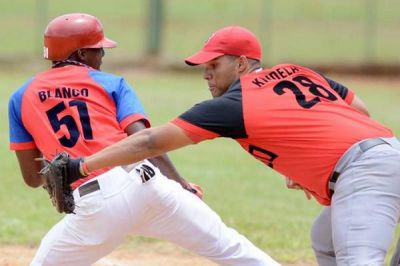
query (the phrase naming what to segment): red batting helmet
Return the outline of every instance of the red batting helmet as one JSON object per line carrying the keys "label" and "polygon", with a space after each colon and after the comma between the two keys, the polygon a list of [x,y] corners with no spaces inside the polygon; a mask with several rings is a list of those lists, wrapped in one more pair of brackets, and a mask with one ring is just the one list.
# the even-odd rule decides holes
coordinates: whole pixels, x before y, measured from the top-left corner
{"label": "red batting helmet", "polygon": [[112,48],[117,46],[117,43],[109,39],[104,36],[102,24],[97,18],[91,15],[82,13],[74,13],[70,14],[66,14],[58,17],[49,22],[44,34],[44,58],[53,61],[60,61],[65,60],[75,51],[82,48]]}

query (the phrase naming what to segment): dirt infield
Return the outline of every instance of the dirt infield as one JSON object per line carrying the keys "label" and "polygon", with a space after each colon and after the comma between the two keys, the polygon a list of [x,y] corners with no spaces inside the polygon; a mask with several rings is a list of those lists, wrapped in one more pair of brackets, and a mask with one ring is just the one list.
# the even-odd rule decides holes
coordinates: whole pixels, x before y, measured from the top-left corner
{"label": "dirt infield", "polygon": [[[135,248],[123,247],[119,248],[106,257],[97,262],[92,266],[160,266],[215,266],[216,264],[195,255],[173,245],[168,243],[161,243],[159,244],[145,244]],[[22,246],[0,246],[0,266],[27,266],[35,253],[36,249]],[[288,266],[310,266],[317,265],[313,262],[300,262],[293,264],[282,264]]]}
{"label": "dirt infield", "polygon": [[[146,251],[144,248],[139,248],[131,249],[126,247],[115,250],[113,253],[94,264],[94,266],[153,266],[160,265],[167,266],[171,265],[182,266],[188,265],[195,266],[211,266],[215,264],[194,255],[172,246],[168,247],[162,247],[160,252],[156,252],[154,247]],[[0,266],[28,266],[35,253],[36,249],[22,246],[2,246],[0,249]]]}

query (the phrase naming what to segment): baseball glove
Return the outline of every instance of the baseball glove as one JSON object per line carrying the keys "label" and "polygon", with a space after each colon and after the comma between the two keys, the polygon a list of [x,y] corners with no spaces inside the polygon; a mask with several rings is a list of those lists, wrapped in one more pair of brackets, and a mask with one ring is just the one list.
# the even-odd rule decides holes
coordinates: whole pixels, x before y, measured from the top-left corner
{"label": "baseball glove", "polygon": [[53,205],[55,206],[58,212],[63,213],[74,213],[75,205],[74,199],[72,194],[72,190],[70,186],[70,171],[72,164],[76,169],[76,164],[81,162],[79,159],[71,159],[68,153],[63,152],[58,154],[57,154],[51,162],[45,161],[45,166],[41,169],[40,174],[42,175],[44,183],[43,188],[48,192]]}

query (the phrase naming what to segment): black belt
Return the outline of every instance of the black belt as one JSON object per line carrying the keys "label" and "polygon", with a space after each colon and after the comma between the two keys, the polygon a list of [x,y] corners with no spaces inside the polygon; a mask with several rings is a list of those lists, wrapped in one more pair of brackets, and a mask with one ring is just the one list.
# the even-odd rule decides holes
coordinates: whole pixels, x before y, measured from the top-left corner
{"label": "black belt", "polygon": [[100,188],[98,180],[94,180],[94,181],[87,183],[79,187],[78,190],[80,197],[82,197],[95,191],[100,190]]}
{"label": "black belt", "polygon": [[[362,153],[376,146],[385,144],[389,144],[389,143],[379,138],[374,138],[376,139],[370,139],[363,141],[360,143],[358,145]],[[333,184],[336,183],[340,175],[340,173],[336,171],[334,171],[331,176],[329,180],[329,183]],[[331,196],[334,192],[334,189],[330,189]]]}
{"label": "black belt", "polygon": [[[152,167],[144,163],[140,165],[140,169],[136,167],[136,170],[139,174],[141,178],[143,183],[144,183],[148,181],[155,176],[156,172],[155,171]],[[100,190],[100,188],[98,180],[97,179],[95,180],[90,182],[83,185],[78,188],[78,190],[80,197],[82,197],[93,192]],[[131,171],[131,169],[129,168],[124,168],[125,171]]]}

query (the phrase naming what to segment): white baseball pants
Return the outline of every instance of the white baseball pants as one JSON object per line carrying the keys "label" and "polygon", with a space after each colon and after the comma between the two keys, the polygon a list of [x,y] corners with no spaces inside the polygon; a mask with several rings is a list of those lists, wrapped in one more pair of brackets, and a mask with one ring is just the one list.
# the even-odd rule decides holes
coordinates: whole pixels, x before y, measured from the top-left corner
{"label": "white baseball pants", "polygon": [[[31,266],[56,265],[86,266],[92,264],[112,251],[122,242],[124,237],[129,234],[139,235],[167,240],[209,259],[221,265],[255,266],[280,265],[262,251],[256,247],[246,238],[227,226],[221,221],[220,217],[195,195],[185,190],[177,183],[163,176],[158,169],[146,160],[129,173],[119,166],[97,177],[100,189],[80,198],[78,188],[74,192],[74,198],[77,206],[75,210],[76,214],[67,215],[49,231],[43,239]],[[155,175],[146,182],[141,181],[143,177],[135,170],[140,168],[144,164],[149,166],[155,171]]]}
{"label": "white baseball pants", "polygon": [[392,241],[394,230],[400,215],[400,144],[395,138],[383,139],[391,145],[384,144],[376,146],[364,152],[360,152],[358,145],[353,145],[338,163],[340,175],[336,183],[331,206],[324,209],[313,225],[311,235],[313,248],[319,265],[324,266],[344,265],[371,266],[379,266],[384,265],[385,256]]}

